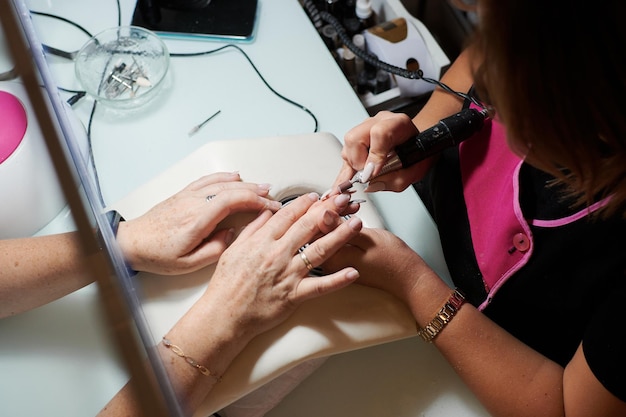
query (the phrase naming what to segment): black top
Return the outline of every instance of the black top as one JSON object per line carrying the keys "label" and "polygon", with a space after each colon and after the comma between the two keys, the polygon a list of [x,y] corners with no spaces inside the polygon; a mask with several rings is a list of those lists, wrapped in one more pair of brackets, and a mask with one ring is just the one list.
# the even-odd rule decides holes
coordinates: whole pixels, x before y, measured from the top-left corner
{"label": "black top", "polygon": [[[626,300],[626,221],[620,217],[603,220],[587,217],[563,226],[545,228],[532,225],[534,251],[528,262],[505,283],[483,311],[488,317],[529,346],[563,366],[569,362],[581,341],[587,361],[593,372],[606,388],[619,398],[626,401],[626,311],[623,305]],[[463,195],[457,148],[444,152],[435,167],[423,181],[414,185],[436,223],[440,234],[443,251],[453,282],[464,291],[469,301],[478,307],[488,296],[473,251],[468,218]],[[520,202],[525,218],[548,220],[561,218],[578,211],[570,209],[570,204],[552,187],[547,186],[550,176],[524,163],[520,172]]]}

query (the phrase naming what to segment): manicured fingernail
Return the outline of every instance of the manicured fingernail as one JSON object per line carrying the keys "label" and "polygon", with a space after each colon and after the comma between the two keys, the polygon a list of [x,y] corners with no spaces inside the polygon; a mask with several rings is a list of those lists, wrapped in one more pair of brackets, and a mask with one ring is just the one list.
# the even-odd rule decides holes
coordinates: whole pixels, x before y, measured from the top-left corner
{"label": "manicured fingernail", "polygon": [[230,245],[234,240],[235,236],[235,232],[234,228],[230,228],[227,233],[224,239],[226,245]]}
{"label": "manicured fingernail", "polygon": [[375,166],[373,162],[368,162],[370,163],[367,163],[362,172],[361,177],[361,182],[364,183],[368,182],[374,170]]}
{"label": "manicured fingernail", "polygon": [[282,207],[282,203],[278,201],[270,200],[268,200],[267,207],[269,209],[274,212],[280,210]]}
{"label": "manicured fingernail", "polygon": [[334,202],[337,207],[343,207],[347,205],[352,195],[348,194],[340,194],[335,197]]}
{"label": "manicured fingernail", "polygon": [[386,189],[386,184],[383,182],[378,181],[378,182],[371,183],[363,190],[366,192],[373,192],[382,191]]}
{"label": "manicured fingernail", "polygon": [[326,226],[332,226],[335,222],[335,217],[331,211],[326,210],[323,215],[323,221]]}
{"label": "manicured fingernail", "polygon": [[271,188],[271,184],[263,183],[262,184],[258,184],[258,188],[261,190],[265,191],[269,191]]}
{"label": "manicured fingernail", "polygon": [[312,192],[308,194],[308,197],[313,201],[318,201],[320,197],[318,196],[320,195],[314,192]]}
{"label": "manicured fingernail", "polygon": [[355,279],[359,278],[360,274],[359,273],[356,269],[351,269],[347,271],[346,276],[347,278],[351,279]]}
{"label": "manicured fingernail", "polygon": [[362,220],[358,217],[351,217],[349,221],[348,222],[349,227],[354,230],[360,230],[362,227]]}

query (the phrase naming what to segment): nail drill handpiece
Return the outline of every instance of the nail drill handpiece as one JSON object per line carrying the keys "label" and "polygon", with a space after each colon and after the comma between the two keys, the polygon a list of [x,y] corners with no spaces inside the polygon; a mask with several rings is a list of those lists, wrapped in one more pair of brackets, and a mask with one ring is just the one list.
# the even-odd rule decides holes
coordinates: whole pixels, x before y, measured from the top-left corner
{"label": "nail drill handpiece", "polygon": [[[488,114],[488,110],[465,109],[457,113],[441,120],[434,126],[418,134],[395,148],[395,152],[385,164],[376,177],[383,175],[387,173],[411,166],[448,148],[457,145],[470,137],[481,129]],[[362,170],[354,175],[352,179],[339,185],[340,192],[345,192],[356,182],[370,182],[362,180]]]}

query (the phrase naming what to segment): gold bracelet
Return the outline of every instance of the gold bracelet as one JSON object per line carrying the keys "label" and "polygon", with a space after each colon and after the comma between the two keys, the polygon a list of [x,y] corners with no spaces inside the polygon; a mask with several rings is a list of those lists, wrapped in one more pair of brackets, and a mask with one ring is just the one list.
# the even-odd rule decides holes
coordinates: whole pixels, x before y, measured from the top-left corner
{"label": "gold bracelet", "polygon": [[418,328],[418,334],[425,342],[432,342],[434,339],[441,331],[452,319],[465,302],[465,295],[457,288],[432,320],[423,328]]}
{"label": "gold bracelet", "polygon": [[216,379],[218,383],[221,379],[221,377],[218,377],[212,374],[210,370],[204,366],[198,363],[192,358],[186,355],[180,347],[174,344],[167,338],[163,337],[162,342],[165,347],[169,349],[173,352],[178,356],[182,358],[191,366],[197,369],[202,374],[206,376],[211,376]]}

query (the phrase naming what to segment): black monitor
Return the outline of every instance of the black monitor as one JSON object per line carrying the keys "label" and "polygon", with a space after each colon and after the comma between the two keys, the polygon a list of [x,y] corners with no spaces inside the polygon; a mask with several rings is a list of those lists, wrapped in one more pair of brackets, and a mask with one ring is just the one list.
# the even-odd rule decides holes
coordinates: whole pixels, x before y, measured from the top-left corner
{"label": "black monitor", "polygon": [[258,0],[138,0],[133,16],[132,25],[141,26],[168,37],[196,37],[234,41],[251,41],[254,36],[258,4]]}

